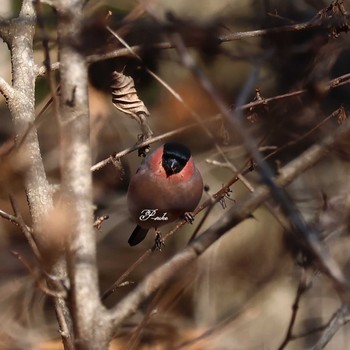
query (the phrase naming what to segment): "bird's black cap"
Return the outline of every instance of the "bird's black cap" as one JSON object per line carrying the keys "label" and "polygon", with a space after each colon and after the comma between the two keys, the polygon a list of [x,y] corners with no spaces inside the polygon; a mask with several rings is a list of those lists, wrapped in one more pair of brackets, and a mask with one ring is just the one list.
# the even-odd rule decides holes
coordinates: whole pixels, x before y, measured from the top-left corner
{"label": "bird's black cap", "polygon": [[170,142],[165,144],[163,148],[162,165],[168,177],[169,176],[178,173],[185,167],[188,161],[191,157],[191,152],[187,147],[182,144],[174,142]]}

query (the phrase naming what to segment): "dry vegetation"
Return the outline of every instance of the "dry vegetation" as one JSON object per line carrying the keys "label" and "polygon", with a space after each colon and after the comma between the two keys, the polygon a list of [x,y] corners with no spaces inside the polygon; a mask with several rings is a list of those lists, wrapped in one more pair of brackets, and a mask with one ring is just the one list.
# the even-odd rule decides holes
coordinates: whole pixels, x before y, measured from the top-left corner
{"label": "dry vegetation", "polygon": [[[4,42],[0,81],[1,102],[0,149],[0,349],[185,349],[349,349],[350,291],[349,248],[350,198],[349,171],[350,149],[349,96],[350,70],[349,3],[345,1],[181,1],[149,0],[140,1],[24,0],[8,2],[10,13],[0,18],[0,36]],[[152,234],[138,247],[128,247],[127,240],[134,226],[127,211],[125,196],[129,179],[148,149],[168,140],[180,141],[190,148],[206,185],[193,225],[180,221],[162,228],[165,247],[157,251]]]}

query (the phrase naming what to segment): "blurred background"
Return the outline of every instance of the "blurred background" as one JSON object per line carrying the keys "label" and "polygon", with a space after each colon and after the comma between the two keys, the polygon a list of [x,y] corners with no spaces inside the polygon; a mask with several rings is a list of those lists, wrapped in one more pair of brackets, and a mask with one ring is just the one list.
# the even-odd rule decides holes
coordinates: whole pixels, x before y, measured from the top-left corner
{"label": "blurred background", "polygon": [[[132,77],[138,94],[150,112],[149,124],[155,136],[192,124],[197,124],[169,139],[187,144],[209,190],[203,194],[202,202],[219,190],[235,173],[235,169],[245,169],[250,160],[239,135],[226,120],[217,117],[218,111],[211,98],[182,63],[176,49],[156,49],[154,43],[168,41],[171,33],[180,33],[190,52],[228,106],[234,107],[242,95],[245,103],[302,90],[298,96],[275,100],[241,112],[244,123],[274,172],[341,125],[339,114],[326,118],[343,106],[345,115],[349,108],[349,85],[328,90],[327,85],[330,80],[349,72],[350,45],[349,34],[330,35],[332,27],[317,27],[302,31],[277,31],[248,39],[218,43],[217,38],[231,33],[278,27],[309,21],[331,1],[215,0],[176,1],[160,0],[138,1],[87,1],[85,27],[81,44],[87,56],[99,56],[89,66],[92,163],[96,163],[135,144],[140,133],[139,124],[114,108],[111,98],[112,71],[116,70]],[[329,280],[319,272],[293,235],[288,219],[281,214],[276,203],[271,201],[254,212],[252,217],[228,232],[190,266],[157,293],[116,333],[112,349],[278,349],[284,339],[292,314],[292,308],[300,281],[306,276],[311,286],[301,297],[293,334],[310,333],[287,343],[286,349],[307,349],[316,344],[322,333],[316,330],[328,322],[341,303]],[[0,349],[60,349],[58,329],[51,299],[40,291],[26,269],[10,252],[15,251],[35,267],[34,257],[22,233],[14,224],[0,218]],[[349,186],[348,182],[350,147],[349,139],[341,141],[322,161],[302,175],[287,188],[290,200],[295,202],[308,223],[321,229],[325,242],[345,273],[349,276]],[[126,193],[129,180],[143,159],[134,152],[121,159],[121,168],[110,164],[93,173],[95,214],[110,216],[96,233],[101,293],[105,290],[155,242],[151,233],[142,244],[131,248],[126,242],[134,227],[126,206]],[[162,252],[155,252],[127,277],[129,284],[119,289],[106,300],[107,307],[113,306],[133,289],[140,280],[186,245],[200,220],[200,214],[192,225],[186,225],[167,241]],[[45,111],[38,128],[43,158],[51,184],[59,184],[59,137],[56,117],[52,106]],[[4,163],[0,170],[0,210],[13,213],[6,191],[10,187],[26,223],[30,225],[30,218],[19,171],[14,164]],[[254,170],[232,186],[230,196],[214,207],[200,232],[220,218],[228,208],[238,205],[260,182],[258,170]],[[4,99],[0,96],[0,147],[5,148],[14,136],[11,116]],[[104,59],[106,54],[123,46],[106,29],[107,24],[130,45],[141,45],[140,60],[127,56]],[[51,8],[43,4],[44,23],[49,36],[52,63],[57,61],[56,18]],[[350,349],[349,328],[345,323],[328,344],[326,349]],[[36,102],[38,114],[50,98],[47,77],[38,77]],[[0,45],[0,76],[11,82],[10,55],[5,44]],[[18,14],[21,1],[2,0],[1,17],[10,19]],[[148,73],[150,68],[183,98],[181,103]],[[34,45],[36,62],[41,65],[43,61],[42,38],[38,29]],[[243,90],[255,70],[253,89],[244,95]],[[174,225],[161,228],[164,234]],[[349,9],[350,1],[344,1],[344,6]]]}

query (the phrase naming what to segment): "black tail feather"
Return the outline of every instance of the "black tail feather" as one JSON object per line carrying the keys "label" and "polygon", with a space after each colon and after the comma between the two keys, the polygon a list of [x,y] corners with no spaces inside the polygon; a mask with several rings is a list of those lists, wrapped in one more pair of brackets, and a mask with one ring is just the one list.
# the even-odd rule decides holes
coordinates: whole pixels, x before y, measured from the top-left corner
{"label": "black tail feather", "polygon": [[130,246],[134,246],[138,244],[144,240],[149,230],[150,229],[145,229],[138,225],[137,225],[131,235],[128,240],[128,242]]}

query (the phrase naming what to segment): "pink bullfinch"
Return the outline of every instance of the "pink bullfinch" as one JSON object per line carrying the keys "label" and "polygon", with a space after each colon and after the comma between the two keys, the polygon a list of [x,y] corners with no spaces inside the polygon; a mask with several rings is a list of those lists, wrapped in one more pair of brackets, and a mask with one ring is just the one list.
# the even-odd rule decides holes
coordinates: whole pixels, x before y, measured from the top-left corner
{"label": "pink bullfinch", "polygon": [[129,245],[133,246],[143,241],[147,233],[150,228],[157,228],[181,217],[191,217],[191,215],[187,215],[195,209],[201,198],[203,190],[203,182],[201,174],[195,166],[189,149],[185,146],[181,144],[173,142],[169,142],[158,148],[143,160],[135,175],[131,178],[128,190],[127,199],[128,206],[131,216],[138,224],[128,240]]}

